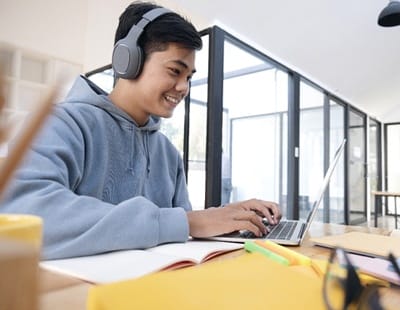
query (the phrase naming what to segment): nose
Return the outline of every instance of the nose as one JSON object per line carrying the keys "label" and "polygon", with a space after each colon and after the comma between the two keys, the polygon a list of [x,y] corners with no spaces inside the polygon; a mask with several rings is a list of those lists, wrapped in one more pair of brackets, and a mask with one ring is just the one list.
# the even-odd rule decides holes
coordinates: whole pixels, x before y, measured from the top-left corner
{"label": "nose", "polygon": [[181,93],[185,96],[187,95],[189,91],[190,83],[186,78],[182,78],[178,80],[175,87],[177,91]]}

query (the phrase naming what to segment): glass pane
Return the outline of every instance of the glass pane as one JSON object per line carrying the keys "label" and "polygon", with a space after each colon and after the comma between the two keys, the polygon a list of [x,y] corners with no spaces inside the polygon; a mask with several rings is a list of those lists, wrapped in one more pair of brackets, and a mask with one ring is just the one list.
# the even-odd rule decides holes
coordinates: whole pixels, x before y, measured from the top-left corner
{"label": "glass pane", "polygon": [[[331,178],[329,188],[329,222],[344,224],[345,220],[344,207],[345,209],[344,200],[344,161],[345,156],[342,155]],[[338,147],[344,139],[344,114],[345,112],[344,107],[330,100],[330,160],[332,160]]]}
{"label": "glass pane", "polygon": [[[400,192],[400,167],[399,163],[400,153],[400,124],[392,124],[387,126],[387,191],[392,192]],[[394,203],[393,198],[388,199],[388,204],[389,208],[388,212],[394,214]],[[398,207],[399,209],[399,203],[397,203]]]}
{"label": "glass pane", "polygon": [[365,155],[365,123],[363,115],[350,109],[349,114],[348,148],[349,170],[349,198],[350,220],[350,224],[358,224],[366,220],[366,211],[365,190],[366,186],[365,171],[365,162],[366,164]]}
{"label": "glass pane", "polygon": [[190,114],[189,156],[188,185],[189,194],[193,209],[197,210],[204,209],[205,193],[205,165],[206,143],[206,128],[207,110],[205,105],[191,103]]}
{"label": "glass pane", "polygon": [[228,41],[225,41],[224,46],[224,74],[234,74],[239,72],[245,68],[248,69],[260,66],[266,68],[272,68],[271,64],[267,63],[263,60],[257,57],[245,50],[241,48],[232,42]]}
{"label": "glass pane", "polygon": [[164,133],[174,145],[180,152],[181,156],[183,156],[183,151],[184,131],[185,103],[183,99],[178,105],[175,109],[171,118],[163,118],[162,121],[160,131]]}
{"label": "glass pane", "polygon": [[282,120],[287,111],[288,77],[286,73],[278,70],[266,60],[259,58],[229,41],[225,41],[224,52],[223,120],[222,147],[222,183],[221,202],[224,203],[254,198],[278,202],[283,206],[283,198],[286,194],[286,187],[282,189],[282,184],[286,182],[283,173],[286,169],[287,162],[281,159],[287,152],[287,139],[282,137],[287,131]]}
{"label": "glass pane", "polygon": [[92,75],[88,78],[92,81],[102,89],[108,93],[112,92],[114,80],[113,71],[112,69],[109,69]]}
{"label": "glass pane", "polygon": [[205,201],[205,185],[206,141],[207,119],[207,95],[208,87],[207,83],[208,69],[208,54],[209,44],[208,35],[202,37],[203,42],[203,46],[202,50],[196,53],[196,72],[191,83],[190,98],[190,117],[189,140],[189,147],[188,184],[189,196],[194,210],[204,209]]}
{"label": "glass pane", "polygon": [[[372,191],[378,191],[379,173],[379,165],[378,161],[379,147],[378,143],[380,134],[379,125],[375,120],[370,119],[369,126],[369,153],[368,160],[369,162],[368,167],[369,185],[370,187],[368,193]],[[369,193],[367,196],[369,200],[369,204],[371,207],[371,213],[374,209],[374,198]]]}
{"label": "glass pane", "polygon": [[[299,208],[300,218],[305,219],[308,215],[311,209],[312,204],[317,197],[318,191],[324,175],[324,121],[324,112],[323,108],[324,98],[323,93],[309,85],[301,81],[300,86],[300,145],[299,168]],[[323,212],[319,211],[316,215],[316,219],[322,221]],[[318,208],[323,210],[323,202]]]}
{"label": "glass pane", "polygon": [[[275,164],[280,162],[280,134],[279,130],[281,123],[280,114],[273,114],[264,116],[240,118],[232,120],[232,168],[232,182],[233,186],[232,201],[239,201],[255,197],[260,199],[278,201],[279,197],[280,172],[279,170],[280,166]],[[257,133],[262,133],[262,142],[258,139],[248,139]]]}

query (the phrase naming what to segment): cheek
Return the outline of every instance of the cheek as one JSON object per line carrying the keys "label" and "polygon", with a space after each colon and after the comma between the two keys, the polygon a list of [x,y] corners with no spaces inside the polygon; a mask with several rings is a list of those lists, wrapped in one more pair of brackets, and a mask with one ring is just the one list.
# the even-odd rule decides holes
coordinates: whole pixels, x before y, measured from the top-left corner
{"label": "cheek", "polygon": [[155,72],[155,73],[150,75],[150,76],[147,80],[147,85],[146,87],[153,90],[153,92],[160,91],[164,91],[168,90],[174,86],[175,82],[173,78],[165,74],[159,72]]}
{"label": "cheek", "polygon": [[184,97],[185,99],[188,95],[190,90],[190,83],[188,83],[187,89],[185,93]]}
{"label": "cheek", "polygon": [[159,95],[162,90],[161,84],[158,80],[157,78],[150,78],[143,81],[142,90],[143,88],[143,95],[146,97],[150,97],[159,96]]}

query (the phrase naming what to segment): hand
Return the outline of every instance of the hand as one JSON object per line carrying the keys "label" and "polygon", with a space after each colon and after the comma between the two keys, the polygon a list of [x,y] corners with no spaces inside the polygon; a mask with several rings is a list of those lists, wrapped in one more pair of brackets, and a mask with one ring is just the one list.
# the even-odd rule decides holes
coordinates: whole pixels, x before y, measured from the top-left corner
{"label": "hand", "polygon": [[214,208],[214,207],[199,211],[191,211],[187,212],[189,224],[190,234],[193,237],[201,238],[214,236],[241,230],[248,230],[260,237],[268,232],[266,227],[261,220],[265,217],[270,224],[278,224],[281,218],[281,213],[276,203],[255,199],[254,199],[228,204],[223,207]]}

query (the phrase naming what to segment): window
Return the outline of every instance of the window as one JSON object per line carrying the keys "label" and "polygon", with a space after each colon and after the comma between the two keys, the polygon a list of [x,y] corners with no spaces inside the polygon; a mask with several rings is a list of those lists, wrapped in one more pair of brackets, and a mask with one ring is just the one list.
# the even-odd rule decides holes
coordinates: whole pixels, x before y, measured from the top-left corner
{"label": "window", "polygon": [[236,41],[227,39],[224,43],[223,125],[222,126],[221,203],[225,203],[255,198],[279,202],[283,205],[286,201],[286,189],[283,185],[287,170],[286,163],[283,159],[287,151],[286,125],[288,98],[288,78],[287,73],[280,70],[266,58],[240,46]]}
{"label": "window", "polygon": [[[387,161],[386,165],[387,179],[385,186],[385,189],[390,192],[400,192],[400,167],[399,163],[400,153],[400,123],[394,123],[385,125],[386,129],[386,144],[387,146],[386,151]],[[393,199],[387,199],[386,201],[388,204],[388,213],[393,214],[394,212],[394,203]]]}
{"label": "window", "polygon": [[[306,219],[311,209],[312,204],[317,197],[318,191],[324,175],[324,97],[321,91],[301,80],[300,87],[300,137],[299,172],[299,208],[300,218]],[[322,220],[322,212],[318,212],[316,216]],[[324,207],[320,204],[319,209]]]}
{"label": "window", "polygon": [[[345,154],[339,160],[339,161],[330,181],[329,190],[329,219],[326,221],[332,223],[345,224],[345,182],[344,178]],[[344,122],[345,118],[345,110],[344,106],[333,100],[330,100],[329,105],[330,109],[329,134],[330,139],[329,144],[330,153],[329,156],[330,160],[333,159],[336,150],[344,138],[345,130],[345,126]]]}
{"label": "window", "polygon": [[359,111],[352,108],[349,111],[348,145],[349,183],[349,216],[350,214],[349,223],[355,225],[366,221],[366,143],[366,132],[365,115]]}

